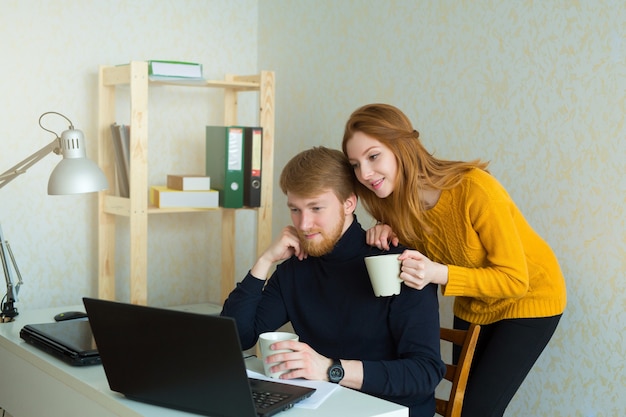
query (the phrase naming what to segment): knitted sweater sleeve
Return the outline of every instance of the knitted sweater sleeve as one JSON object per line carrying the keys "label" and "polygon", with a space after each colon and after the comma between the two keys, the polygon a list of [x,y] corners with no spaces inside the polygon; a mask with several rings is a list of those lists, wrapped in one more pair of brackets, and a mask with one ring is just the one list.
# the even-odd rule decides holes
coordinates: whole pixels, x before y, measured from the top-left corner
{"label": "knitted sweater sleeve", "polygon": [[458,241],[457,245],[449,249],[453,260],[449,266],[448,284],[442,289],[445,296],[457,296],[495,298],[519,298],[525,295],[529,286],[529,277],[523,245],[523,233],[533,232],[519,227],[526,224],[521,214],[506,191],[493,177],[486,173],[477,180],[474,176],[464,183],[463,195],[455,201],[459,206],[453,209],[464,214],[463,223],[465,238]]}

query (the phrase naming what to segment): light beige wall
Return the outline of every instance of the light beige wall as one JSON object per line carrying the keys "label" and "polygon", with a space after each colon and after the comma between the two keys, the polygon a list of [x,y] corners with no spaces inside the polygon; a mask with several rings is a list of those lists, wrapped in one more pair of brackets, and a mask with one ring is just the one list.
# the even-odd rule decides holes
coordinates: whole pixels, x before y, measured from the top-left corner
{"label": "light beige wall", "polygon": [[[162,59],[187,60],[203,63],[206,78],[221,79],[226,73],[251,74],[257,72],[257,0],[3,0],[0,4],[0,85],[2,108],[0,115],[0,173],[52,140],[53,136],[37,127],[38,118],[44,111],[53,110],[66,114],[86,135],[88,156],[96,159],[97,75],[99,66],[121,64],[133,60]],[[18,309],[28,309],[81,303],[82,295],[96,296],[97,286],[96,195],[48,196],[46,192],[47,177],[60,159],[52,154],[0,191],[0,221],[6,237],[10,242],[24,279]],[[149,223],[149,304],[166,305],[219,300],[220,230],[218,217],[213,214],[151,216]],[[164,183],[167,172],[204,172],[204,126],[210,123],[219,124],[223,121],[220,93],[199,89],[157,87],[150,91],[150,116],[149,181],[153,184]],[[128,238],[123,237],[128,225],[124,218],[118,223],[118,299],[128,300]],[[250,213],[242,212],[244,224],[239,231],[238,245],[242,248],[241,263],[237,267],[238,276],[246,273],[254,247],[254,237],[245,225]],[[254,123],[255,106],[247,109],[242,105],[243,122]],[[59,132],[68,126],[52,116],[46,125]],[[120,124],[129,122],[127,102],[118,114]],[[128,91],[122,88],[117,92],[123,96]]]}
{"label": "light beige wall", "polygon": [[[507,187],[536,229],[550,242],[559,257],[568,281],[569,306],[557,334],[511,405],[507,416],[615,416],[624,411],[626,299],[622,271],[626,269],[624,126],[626,78],[626,10],[620,1],[419,1],[153,0],[2,0],[0,16],[0,88],[2,92],[0,173],[52,140],[36,123],[40,114],[51,109],[65,113],[86,134],[88,155],[95,157],[97,67],[101,64],[118,64],[133,59],[170,58],[200,61],[208,78],[221,78],[224,73],[251,73],[263,68],[277,71],[276,173],[294,153],[313,145],[338,146],[344,121],[355,107],[368,102],[387,101],[406,110],[429,147],[443,157],[468,159],[478,157],[492,160],[491,170]],[[46,180],[58,158],[50,156],[0,191],[0,222],[16,256],[25,281],[18,306],[22,309],[77,304],[83,295],[96,295],[95,200],[93,196],[47,197]],[[209,216],[171,216],[150,222],[151,304],[160,305],[204,301],[216,296],[215,282],[219,274],[219,232],[215,234],[217,220]],[[220,97],[187,91],[158,90],[151,93],[150,122],[165,133],[155,137],[172,158],[152,150],[150,178],[155,183],[171,170],[203,167],[196,146],[206,123],[219,123],[222,115],[214,112]],[[242,212],[238,277],[246,273],[254,249],[247,214]],[[274,231],[290,219],[279,191],[275,190]],[[123,251],[131,242],[120,239],[119,273],[123,276],[128,260]],[[449,299],[442,306],[443,321],[450,320]],[[128,296],[124,285],[120,285],[120,299]],[[57,131],[67,127],[62,123],[52,122]]]}
{"label": "light beige wall", "polygon": [[[410,116],[428,148],[441,157],[491,160],[491,171],[502,181],[536,230],[552,245],[563,267],[568,285],[569,305],[554,338],[510,406],[507,416],[621,416],[626,408],[625,385],[626,282],[623,278],[626,248],[626,154],[624,116],[626,112],[626,11],[622,1],[558,1],[446,0],[440,1],[332,0],[304,1],[260,0],[259,66],[275,69],[277,82],[276,142],[281,151],[277,156],[275,177],[292,154],[314,145],[339,146],[344,122],[352,110],[365,103],[380,101],[400,106]],[[275,187],[274,232],[288,220],[283,197]],[[444,323],[451,322],[451,300],[444,300],[441,311]],[[370,221],[361,216],[367,227]]]}

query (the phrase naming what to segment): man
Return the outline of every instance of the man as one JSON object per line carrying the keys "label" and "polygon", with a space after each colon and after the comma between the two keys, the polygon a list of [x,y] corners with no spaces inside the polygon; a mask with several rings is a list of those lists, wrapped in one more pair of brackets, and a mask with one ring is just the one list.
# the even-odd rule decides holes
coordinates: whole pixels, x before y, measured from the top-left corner
{"label": "man", "polygon": [[[429,286],[419,291],[403,285],[400,295],[388,297],[375,297],[364,262],[364,256],[380,254],[382,250],[366,245],[365,232],[357,221],[354,211],[357,205],[352,168],[341,151],[316,147],[295,155],[281,172],[280,185],[287,198],[293,224],[284,228],[278,237],[256,262],[248,274],[229,296],[224,305],[222,315],[235,318],[243,349],[253,347],[261,333],[275,330],[289,321],[300,340],[276,342],[272,349],[292,349],[292,353],[280,353],[267,358],[268,363],[281,362],[273,367],[273,371],[290,370],[280,378],[300,378],[329,381],[408,406],[411,416],[432,416],[434,412],[434,391],[445,370],[440,355],[437,286]],[[268,278],[272,266],[281,260],[274,273]],[[405,249],[397,246],[391,252],[400,253]]]}

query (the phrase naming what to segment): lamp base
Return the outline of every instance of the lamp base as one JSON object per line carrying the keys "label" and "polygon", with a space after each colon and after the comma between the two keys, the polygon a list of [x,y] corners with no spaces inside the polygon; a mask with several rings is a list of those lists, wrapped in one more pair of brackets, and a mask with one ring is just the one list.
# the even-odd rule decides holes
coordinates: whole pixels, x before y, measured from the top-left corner
{"label": "lamp base", "polygon": [[1,323],[5,323],[14,321],[14,318],[19,314],[17,309],[12,302],[7,302],[2,304],[2,312],[0,315],[0,319]]}
{"label": "lamp base", "polygon": [[[21,274],[18,267],[9,244],[4,238],[1,226],[0,228],[0,259],[5,277],[7,291],[0,305],[0,321],[3,323],[12,321],[19,314],[17,308],[15,307],[16,297],[22,282]],[[13,271],[14,269],[18,277],[18,281],[16,285],[13,284]]]}

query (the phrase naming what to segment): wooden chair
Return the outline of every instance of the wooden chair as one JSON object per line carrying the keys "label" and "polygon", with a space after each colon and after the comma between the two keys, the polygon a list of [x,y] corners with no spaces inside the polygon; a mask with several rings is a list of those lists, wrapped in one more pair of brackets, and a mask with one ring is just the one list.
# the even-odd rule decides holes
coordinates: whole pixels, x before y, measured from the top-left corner
{"label": "wooden chair", "polygon": [[440,339],[462,347],[458,363],[459,364],[455,365],[446,363],[446,371],[444,378],[452,383],[450,393],[447,400],[436,398],[436,413],[444,417],[460,417],[469,373],[477,342],[480,330],[480,326],[472,323],[467,331],[454,329],[440,328]]}

